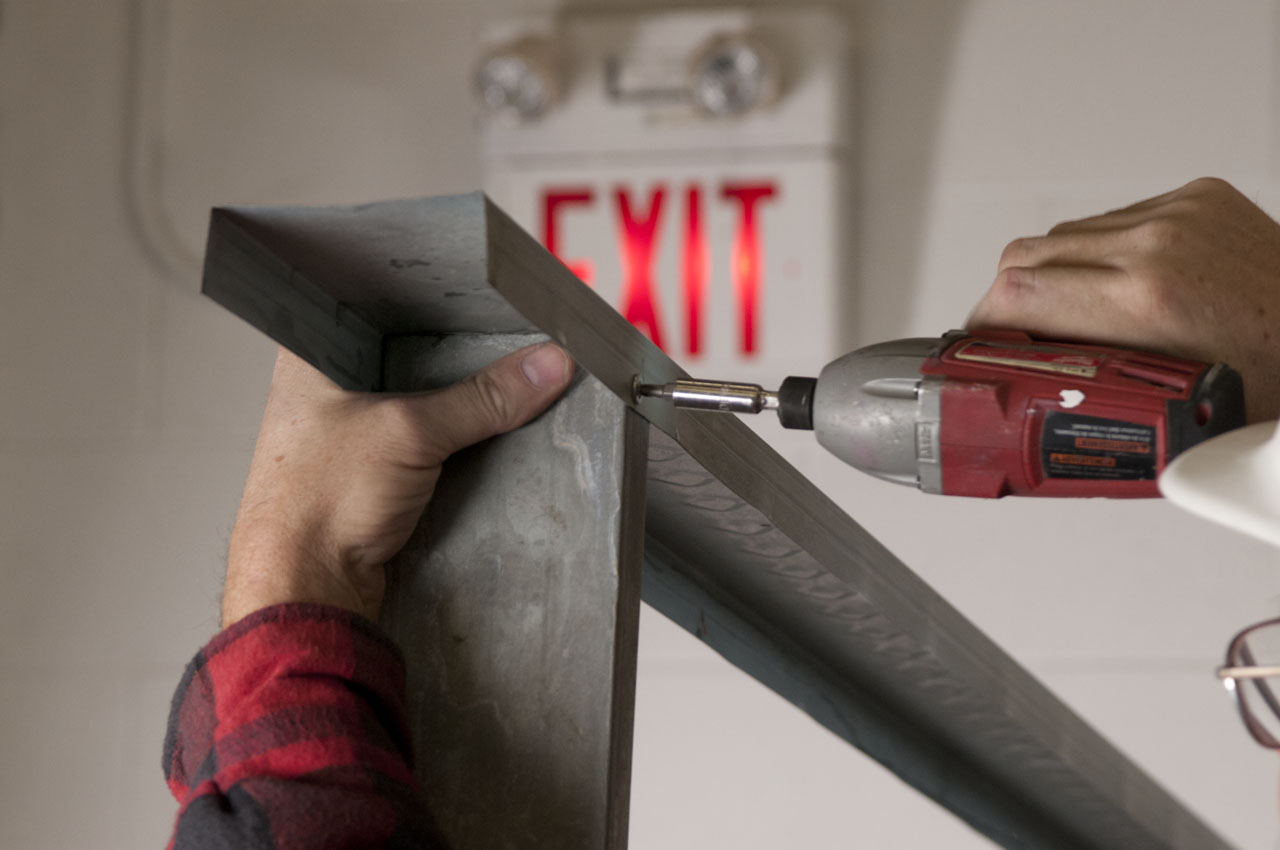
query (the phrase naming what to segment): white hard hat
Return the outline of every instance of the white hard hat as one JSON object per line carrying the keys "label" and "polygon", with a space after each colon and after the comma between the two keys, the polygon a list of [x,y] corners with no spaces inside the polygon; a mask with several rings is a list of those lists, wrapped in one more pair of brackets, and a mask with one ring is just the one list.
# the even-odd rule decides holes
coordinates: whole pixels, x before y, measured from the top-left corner
{"label": "white hard hat", "polygon": [[1165,469],[1158,482],[1162,494],[1172,502],[1189,511],[1226,526],[1280,546],[1280,431],[1275,420],[1249,426],[1220,435],[1182,453]]}

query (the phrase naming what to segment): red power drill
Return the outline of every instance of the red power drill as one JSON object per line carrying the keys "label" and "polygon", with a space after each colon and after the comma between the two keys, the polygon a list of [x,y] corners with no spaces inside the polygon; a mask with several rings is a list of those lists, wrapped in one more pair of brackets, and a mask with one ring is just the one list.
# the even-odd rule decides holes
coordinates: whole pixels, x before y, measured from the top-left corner
{"label": "red power drill", "polygon": [[1033,340],[1026,333],[997,331],[970,333],[955,330],[939,339],[903,339],[860,348],[828,364],[817,378],[788,377],[776,393],[751,384],[688,380],[659,385],[636,383],[636,396],[669,399],[676,407],[745,413],[777,409],[783,427],[814,430],[820,444],[850,465],[886,480],[917,486],[925,492],[995,498],[1003,495],[1157,497],[1156,477],[1177,454],[1206,439],[1245,424],[1242,378],[1230,367],[1110,347]]}

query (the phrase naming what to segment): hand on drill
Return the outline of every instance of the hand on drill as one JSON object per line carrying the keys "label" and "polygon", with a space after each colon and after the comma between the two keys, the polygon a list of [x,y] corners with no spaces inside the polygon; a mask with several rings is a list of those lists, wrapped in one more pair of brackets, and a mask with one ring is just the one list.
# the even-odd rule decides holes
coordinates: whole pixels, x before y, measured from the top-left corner
{"label": "hand on drill", "polygon": [[224,628],[257,609],[284,602],[318,602],[347,608],[377,620],[385,585],[383,564],[405,544],[433,491],[443,461],[452,452],[528,422],[560,395],[572,378],[573,364],[563,350],[551,343],[516,351],[454,386],[433,393],[398,395],[345,392],[289,351],[280,350],[252,464],[231,541],[222,616]]}
{"label": "hand on drill", "polygon": [[968,319],[969,329],[1013,328],[1049,338],[1132,347],[1233,366],[1243,376],[1249,421],[1280,417],[1280,226],[1225,181],[1206,178],[1124,209],[1055,226],[1047,235],[1016,240],[1003,251],[996,280]]}

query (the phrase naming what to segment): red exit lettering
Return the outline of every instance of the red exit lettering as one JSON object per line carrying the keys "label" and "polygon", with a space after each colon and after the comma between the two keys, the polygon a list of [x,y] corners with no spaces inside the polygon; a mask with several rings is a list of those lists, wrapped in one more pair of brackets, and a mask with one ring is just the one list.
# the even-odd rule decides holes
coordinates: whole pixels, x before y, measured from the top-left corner
{"label": "red exit lettering", "polygon": [[558,212],[562,206],[570,206],[591,205],[594,201],[594,193],[589,189],[561,191],[545,191],[543,199],[543,218],[542,223],[543,243],[547,250],[559,258],[577,277],[590,286],[594,278],[594,267],[589,259],[568,260],[562,257],[559,250]]}
{"label": "red exit lettering", "polygon": [[[668,206],[668,187],[660,182],[641,194],[619,185],[610,196],[615,214],[623,278],[620,293],[620,312],[661,348],[667,349],[661,309],[653,268],[663,216]],[[760,203],[777,195],[777,187],[772,181],[755,183],[728,182],[721,185],[716,197],[737,209],[737,224],[730,254],[730,274],[738,312],[738,351],[745,356],[758,352],[759,308],[763,285],[761,270],[763,265],[760,214]],[[696,356],[702,352],[710,261],[706,235],[702,186],[691,182],[683,192],[683,225],[680,229],[680,286],[685,335],[685,353]],[[589,187],[545,189],[542,199],[542,243],[587,285],[595,283],[595,265],[587,258],[565,258],[560,251],[561,215],[585,212],[597,204],[597,194]]]}

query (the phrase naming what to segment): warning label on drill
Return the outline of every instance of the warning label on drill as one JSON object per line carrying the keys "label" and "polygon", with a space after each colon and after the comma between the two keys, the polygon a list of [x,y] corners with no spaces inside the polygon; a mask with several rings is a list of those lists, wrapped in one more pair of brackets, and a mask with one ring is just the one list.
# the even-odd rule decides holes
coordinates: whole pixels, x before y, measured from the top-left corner
{"label": "warning label on drill", "polygon": [[1046,416],[1041,444],[1042,459],[1044,474],[1050,478],[1146,480],[1156,478],[1155,428],[1116,420],[1054,412]]}

